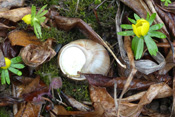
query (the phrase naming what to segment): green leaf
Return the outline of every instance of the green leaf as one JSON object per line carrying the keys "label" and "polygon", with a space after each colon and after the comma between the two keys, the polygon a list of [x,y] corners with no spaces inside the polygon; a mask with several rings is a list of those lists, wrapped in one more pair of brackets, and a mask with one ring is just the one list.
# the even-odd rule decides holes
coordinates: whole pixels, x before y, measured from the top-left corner
{"label": "green leaf", "polygon": [[40,23],[39,25],[37,22],[34,22],[34,31],[37,37],[38,38],[42,38],[42,34],[41,29]]}
{"label": "green leaf", "polygon": [[144,39],[147,47],[150,54],[156,56],[156,55],[158,51],[157,45],[156,44],[149,35],[147,35],[143,37],[145,38]]}
{"label": "green leaf", "polygon": [[10,80],[9,73],[7,69],[3,70],[5,71],[5,79],[8,85],[9,83],[10,85]]}
{"label": "green leaf", "polygon": [[40,14],[35,17],[39,18],[42,17],[49,11],[47,10],[44,11]]}
{"label": "green leaf", "polygon": [[149,31],[148,34],[149,36],[163,39],[166,38],[166,35],[160,32],[156,31]]}
{"label": "green leaf", "polygon": [[17,69],[16,69],[12,67],[7,68],[13,73],[19,76],[23,75],[22,74],[22,72]]}
{"label": "green leaf", "polygon": [[1,82],[2,86],[4,84],[6,84],[5,77],[5,70],[2,70],[1,77]]}
{"label": "green leaf", "polygon": [[125,29],[132,29],[132,25],[127,24],[123,24],[119,26],[122,28]]}
{"label": "green leaf", "polygon": [[[37,16],[41,14],[41,12],[48,6],[46,5],[45,5],[38,11]],[[47,13],[47,12],[46,11],[46,13]]]}
{"label": "green leaf", "polygon": [[20,69],[23,69],[25,66],[22,64],[11,64],[11,68],[12,67]]}
{"label": "green leaf", "polygon": [[135,58],[136,59],[140,59],[142,55],[144,46],[144,42],[143,38],[139,38],[136,36],[135,36],[132,41],[132,48],[134,52]]}
{"label": "green leaf", "polygon": [[150,27],[150,30],[158,30],[162,28],[164,24],[162,23],[158,23],[160,24],[156,24]]}
{"label": "green leaf", "polygon": [[11,61],[13,63],[17,63],[22,62],[22,58],[19,56],[12,58]]}
{"label": "green leaf", "polygon": [[147,15],[146,20],[148,21],[150,17],[149,13],[147,11]]}
{"label": "green leaf", "polygon": [[137,20],[141,19],[138,15],[134,13],[134,18]]}
{"label": "green leaf", "polygon": [[128,19],[131,23],[136,24],[136,21],[135,20],[128,17]]}
{"label": "green leaf", "polygon": [[40,24],[45,21],[46,17],[41,17],[40,19],[39,17],[39,22]]}
{"label": "green leaf", "polygon": [[32,5],[31,12],[31,18],[35,17],[36,13],[36,6]]}
{"label": "green leaf", "polygon": [[148,20],[148,21],[150,25],[151,26],[153,22],[156,17],[156,13],[153,13]]}
{"label": "green leaf", "polygon": [[133,31],[121,31],[123,32],[119,32],[116,34],[123,36],[130,36],[135,35]]}

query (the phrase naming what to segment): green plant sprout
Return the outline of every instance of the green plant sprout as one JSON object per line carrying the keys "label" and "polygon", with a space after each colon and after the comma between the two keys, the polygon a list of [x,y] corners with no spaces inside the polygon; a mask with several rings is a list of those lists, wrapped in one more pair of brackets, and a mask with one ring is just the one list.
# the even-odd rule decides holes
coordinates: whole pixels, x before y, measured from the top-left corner
{"label": "green plant sprout", "polygon": [[[134,53],[135,59],[140,59],[143,53],[144,46],[144,42],[145,42],[149,53],[152,55],[156,56],[157,52],[158,52],[158,48],[156,44],[153,40],[152,37],[160,38],[162,39],[166,38],[166,35],[160,32],[156,31],[157,30],[161,29],[163,26],[163,24],[162,23],[153,25],[152,24],[156,16],[156,13],[154,13],[150,16],[151,15],[147,14],[146,20],[142,18],[141,18],[136,14],[134,14],[134,16],[135,20],[130,18],[127,19],[132,23],[134,23],[131,25],[127,24],[123,24],[120,26],[124,29],[126,29],[129,31],[124,31],[116,33],[123,36],[131,36],[135,35],[132,40],[132,49]],[[132,29],[133,30],[128,30],[128,29]]]}
{"label": "green plant sprout", "polygon": [[43,10],[45,9],[47,5],[43,6],[38,12],[36,15],[36,6],[32,5],[31,12],[31,14],[25,15],[22,19],[25,23],[29,25],[29,24],[34,27],[34,31],[37,37],[38,38],[42,38],[41,26],[41,22],[42,23],[45,21],[46,17],[44,15],[49,11],[47,10]]}
{"label": "green plant sprout", "polygon": [[171,0],[162,0],[160,1],[165,3],[163,4],[166,6],[168,6],[168,4],[171,4]]}
{"label": "green plant sprout", "polygon": [[23,69],[25,66],[23,64],[19,64],[19,62],[22,62],[22,60],[20,56],[18,56],[11,59],[11,60],[5,57],[4,56],[6,66],[0,67],[1,79],[1,84],[7,84],[5,83],[10,84],[10,81],[9,74],[8,70],[17,75],[20,76],[22,75],[22,72],[17,69]]}

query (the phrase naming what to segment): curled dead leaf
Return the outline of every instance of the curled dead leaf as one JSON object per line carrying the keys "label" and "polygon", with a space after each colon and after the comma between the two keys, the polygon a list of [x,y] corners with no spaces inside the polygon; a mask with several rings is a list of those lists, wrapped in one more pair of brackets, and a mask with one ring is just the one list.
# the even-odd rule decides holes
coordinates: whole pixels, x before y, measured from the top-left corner
{"label": "curled dead leaf", "polygon": [[35,67],[34,68],[38,66],[47,61],[48,61],[56,55],[56,53],[51,47],[52,43],[52,39],[48,39],[48,40],[42,43],[43,44],[39,46],[32,44],[28,45],[21,50],[20,53],[21,56],[24,63],[29,66],[31,67]]}
{"label": "curled dead leaf", "polygon": [[29,7],[23,7],[25,8],[20,8],[9,10],[8,11],[0,12],[0,18],[4,18],[10,20],[14,22],[20,21],[22,18],[24,16],[31,13],[31,8]]}

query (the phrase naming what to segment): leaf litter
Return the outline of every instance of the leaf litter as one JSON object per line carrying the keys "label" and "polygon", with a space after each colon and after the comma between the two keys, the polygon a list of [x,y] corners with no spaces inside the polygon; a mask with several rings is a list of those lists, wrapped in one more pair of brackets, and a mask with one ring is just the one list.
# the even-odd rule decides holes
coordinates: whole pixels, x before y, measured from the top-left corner
{"label": "leaf litter", "polygon": [[[127,1],[121,0],[124,4],[128,6],[136,12],[140,17],[146,18],[147,12],[151,14],[157,11],[157,15],[155,23],[164,23],[164,28],[160,31],[167,35],[167,40],[165,39],[161,40],[161,43],[169,43],[172,49],[170,50],[164,48],[158,52],[156,56],[149,56],[146,49],[140,60],[134,60],[134,56],[131,47],[131,43],[132,37],[127,37],[123,38],[118,35],[119,50],[121,57],[124,62],[120,61],[107,43],[86,23],[82,19],[76,18],[71,18],[60,16],[58,12],[50,11],[50,14],[46,14],[47,20],[59,29],[69,31],[72,29],[77,28],[87,36],[87,38],[91,39],[103,45],[111,54],[113,59],[115,59],[120,67],[127,68],[123,70],[128,72],[127,76],[110,77],[97,74],[80,73],[86,77],[89,85],[89,89],[92,105],[88,106],[63,93],[62,97],[59,92],[61,88],[62,82],[59,77],[57,82],[55,82],[56,89],[50,88],[37,77],[29,78],[25,77],[30,80],[13,79],[12,84],[16,86],[18,96],[5,98],[0,98],[0,105],[3,106],[19,103],[20,107],[15,115],[16,117],[21,116],[40,116],[43,110],[41,109],[44,105],[49,108],[48,110],[51,116],[67,115],[84,116],[107,116],[105,117],[121,116],[136,117],[140,115],[157,116],[165,116],[165,115],[157,112],[153,112],[145,106],[149,104],[154,100],[157,100],[161,98],[173,97],[172,114],[174,116],[174,102],[175,98],[174,83],[175,85],[174,78],[170,77],[171,71],[174,67],[174,49],[172,45],[172,39],[171,34],[174,38],[174,21],[172,12],[173,8],[172,6],[166,7],[161,6],[159,2],[151,0],[142,1],[138,0],[133,1],[125,0]],[[52,46],[54,44],[52,39],[48,39],[44,42],[40,42],[36,37],[23,30],[13,30],[16,29],[16,25],[12,26],[8,24],[1,23],[0,30],[8,29],[12,30],[8,35],[4,32],[5,37],[7,37],[0,45],[0,66],[5,66],[4,57],[14,57],[20,54],[25,64],[29,67],[37,69],[44,63],[50,61],[56,54]],[[24,8],[8,9],[0,13],[0,18],[6,19],[15,23],[19,21],[27,14],[31,13],[30,8],[26,7]],[[117,32],[121,31],[120,25],[122,22],[122,16],[125,11],[121,11],[121,3],[118,1],[118,10],[116,16],[116,22]],[[66,98],[73,110],[73,111],[66,110],[68,102],[63,102],[61,98]],[[113,88],[114,94],[107,90],[108,88],[112,88],[117,86],[117,92]],[[136,91],[136,94],[132,93],[130,96],[126,96],[128,91]],[[151,75],[155,77],[153,79],[149,78]],[[162,77],[159,80],[156,76]],[[155,39],[158,43],[160,40]],[[173,79],[173,88],[172,86],[172,82]],[[113,98],[117,96],[117,99]],[[54,103],[56,99],[57,103]]]}

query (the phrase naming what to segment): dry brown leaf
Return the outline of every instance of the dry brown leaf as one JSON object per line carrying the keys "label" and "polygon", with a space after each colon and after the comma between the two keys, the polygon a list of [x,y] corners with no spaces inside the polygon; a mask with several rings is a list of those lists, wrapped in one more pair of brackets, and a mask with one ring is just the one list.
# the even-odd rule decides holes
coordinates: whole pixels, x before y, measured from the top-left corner
{"label": "dry brown leaf", "polygon": [[[161,89],[155,98],[156,99],[160,98],[164,98],[172,96],[172,90],[166,83]],[[144,92],[140,92],[138,93],[125,98],[122,98],[121,101],[124,101],[127,102],[125,101],[129,102],[136,101],[142,98],[143,96],[147,91],[142,91]]]}
{"label": "dry brown leaf", "polygon": [[0,51],[0,67],[5,66],[5,63],[4,56],[1,50]]}
{"label": "dry brown leaf", "polygon": [[15,29],[15,27],[13,26],[8,26],[2,23],[0,23],[0,30],[9,29]]}
{"label": "dry brown leaf", "polygon": [[2,12],[0,12],[0,18],[4,18],[10,20],[14,22],[20,21],[24,16],[31,13],[31,8],[29,7],[25,7],[23,8],[19,8],[15,9]]}
{"label": "dry brown leaf", "polygon": [[140,0],[119,0],[122,2],[126,5],[130,7],[132,9],[138,14],[142,17],[145,18],[146,18],[147,11],[146,11],[144,7],[141,3]]}
{"label": "dry brown leaf", "polygon": [[42,43],[43,44],[39,46],[32,44],[28,45],[22,49],[21,48],[20,54],[24,63],[29,66],[31,67],[35,67],[34,68],[38,66],[47,61],[48,61],[56,55],[56,52],[51,48],[52,44],[52,39],[48,39],[48,40]]}
{"label": "dry brown leaf", "polygon": [[20,7],[24,5],[24,0],[0,0],[0,11],[5,11],[11,8],[12,7]]}
{"label": "dry brown leaf", "polygon": [[[175,65],[175,63],[173,61],[173,54],[171,50],[170,50],[168,54],[168,56],[167,54],[165,61],[166,59],[166,64],[160,71],[159,69],[159,74],[162,75],[167,74]],[[174,48],[174,50],[175,50],[175,49]]]}
{"label": "dry brown leaf", "polygon": [[12,46],[18,45],[21,46],[26,46],[30,44],[39,45],[41,45],[41,41],[39,39],[38,40],[36,36],[28,33],[24,31],[19,30],[15,30],[15,31],[10,32],[8,36],[8,37],[11,42]]}
{"label": "dry brown leaf", "polygon": [[106,90],[106,88],[100,87],[98,87],[90,85],[89,87],[91,100],[94,104],[99,103],[100,103],[104,110],[104,111],[103,115],[100,116],[109,117],[113,117],[117,115],[117,112],[115,107],[114,100],[108,93]]}
{"label": "dry brown leaf", "polygon": [[[165,85],[168,85],[164,83],[158,83],[160,84],[155,84],[150,86],[150,87],[142,97],[137,105],[131,108],[128,108],[127,110],[128,112],[124,114],[128,114],[127,115],[123,115],[121,112],[122,116],[136,117],[139,116],[142,110],[144,105],[151,103],[153,99],[157,98],[156,97]],[[133,111],[130,111],[131,110]]]}
{"label": "dry brown leaf", "polygon": [[[67,111],[63,106],[59,105],[55,105],[53,110],[52,111],[58,116],[67,116],[65,115],[69,116],[67,115],[81,116],[86,116],[86,114],[91,113],[93,112],[76,111]],[[51,112],[50,111],[51,117],[55,117],[55,115]],[[88,117],[88,116],[87,115],[87,117]]]}
{"label": "dry brown leaf", "polygon": [[25,104],[22,106],[21,107],[17,114],[16,113],[15,117],[38,117],[40,115],[42,104],[36,104],[29,102],[27,102],[26,106]]}

